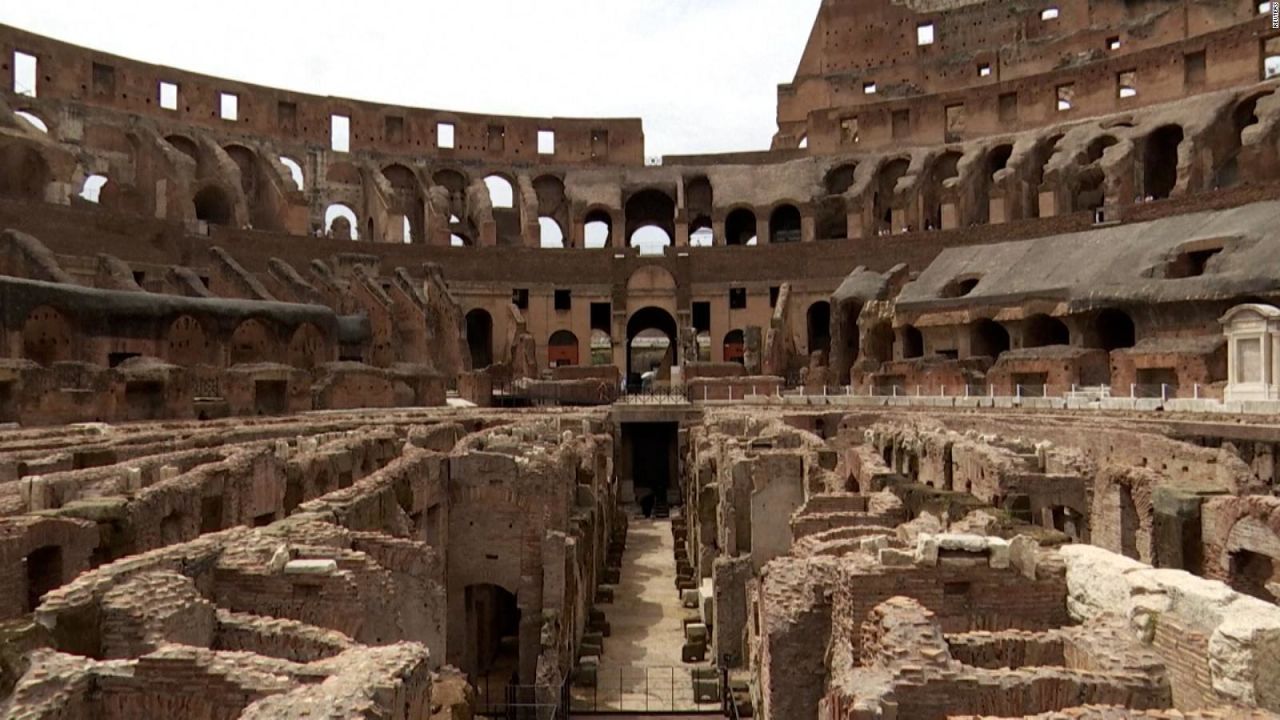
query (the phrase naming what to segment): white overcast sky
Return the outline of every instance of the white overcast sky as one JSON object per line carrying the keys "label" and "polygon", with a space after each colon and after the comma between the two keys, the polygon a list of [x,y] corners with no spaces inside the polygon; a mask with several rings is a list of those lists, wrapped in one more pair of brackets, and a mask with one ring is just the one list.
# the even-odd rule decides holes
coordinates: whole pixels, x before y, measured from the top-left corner
{"label": "white overcast sky", "polygon": [[767,149],[775,128],[776,84],[791,80],[821,0],[224,0],[196,3],[189,0],[51,0],[44,2],[0,1],[0,22],[55,38],[152,63],[288,89],[390,103],[487,113],[543,116],[642,117],[648,155]]}

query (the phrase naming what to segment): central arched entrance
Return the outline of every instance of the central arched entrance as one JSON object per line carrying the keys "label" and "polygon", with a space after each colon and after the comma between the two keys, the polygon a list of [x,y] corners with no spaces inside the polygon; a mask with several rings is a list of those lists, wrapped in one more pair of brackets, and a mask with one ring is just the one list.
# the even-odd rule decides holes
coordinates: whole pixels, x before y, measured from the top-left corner
{"label": "central arched entrance", "polygon": [[[629,388],[639,388],[641,384],[641,374],[656,369],[660,375],[672,366],[678,364],[678,334],[676,321],[668,311],[658,307],[649,306],[641,309],[632,314],[627,325],[627,380]],[[636,343],[637,338],[643,334],[645,339],[664,336],[668,340],[665,351],[659,357],[650,357],[656,355],[646,341]]]}

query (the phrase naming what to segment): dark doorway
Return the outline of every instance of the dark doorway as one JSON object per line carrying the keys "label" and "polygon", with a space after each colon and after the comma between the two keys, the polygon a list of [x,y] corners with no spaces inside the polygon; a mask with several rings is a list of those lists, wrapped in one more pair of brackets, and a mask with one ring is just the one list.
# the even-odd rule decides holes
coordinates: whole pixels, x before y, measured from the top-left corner
{"label": "dark doorway", "polygon": [[27,586],[27,603],[25,611],[30,613],[37,607],[43,595],[61,585],[63,573],[63,555],[61,546],[44,546],[33,551],[25,558]]}
{"label": "dark doorway", "polygon": [[17,422],[17,417],[14,384],[12,381],[4,381],[0,383],[0,423]]}
{"label": "dark doorway", "polygon": [[483,309],[474,309],[466,314],[466,336],[472,362],[472,369],[482,369],[492,365],[492,334],[493,324],[491,315]]}
{"label": "dark doorway", "polygon": [[521,685],[519,674],[519,634],[521,615],[516,596],[504,588],[491,584],[478,584],[465,587],[466,628],[468,643],[465,654],[465,668],[477,690],[479,708],[492,712],[500,712],[505,708],[509,685]]}
{"label": "dark doorway", "polygon": [[287,382],[282,380],[276,381],[259,380],[255,382],[255,412],[260,415],[275,415],[284,414],[287,409]]}
{"label": "dark doorway", "polygon": [[1176,186],[1178,178],[1178,150],[1185,136],[1181,126],[1171,125],[1159,128],[1150,134],[1145,142],[1144,175],[1144,185],[1148,197],[1152,199],[1168,198]]}
{"label": "dark doorway", "polygon": [[1136,333],[1133,320],[1128,314],[1118,309],[1106,308],[1100,312],[1095,320],[1095,327],[1099,347],[1108,351],[1133,347],[1136,342]]}
{"label": "dark doorway", "polygon": [[1235,590],[1272,603],[1280,601],[1270,588],[1276,586],[1280,579],[1274,559],[1267,555],[1243,549],[1230,552],[1230,585]]}
{"label": "dark doorway", "polygon": [[831,316],[830,304],[825,301],[819,301],[810,306],[807,313],[808,349],[809,353],[818,352],[829,353],[831,342],[830,334]]}
{"label": "dark doorway", "polygon": [[163,383],[151,381],[135,381],[126,383],[125,390],[125,402],[128,420],[151,420],[163,418],[165,414],[165,387]]}
{"label": "dark doorway", "polygon": [[673,497],[678,500],[679,494],[675,481],[678,471],[678,422],[649,422],[645,423],[625,423],[622,427],[623,452],[627,454],[636,500],[645,516],[665,516]]}

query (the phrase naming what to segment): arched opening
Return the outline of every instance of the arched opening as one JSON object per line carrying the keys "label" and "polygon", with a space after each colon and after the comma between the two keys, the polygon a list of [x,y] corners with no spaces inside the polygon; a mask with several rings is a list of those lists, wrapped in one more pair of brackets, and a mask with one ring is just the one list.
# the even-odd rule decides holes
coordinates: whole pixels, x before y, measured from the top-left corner
{"label": "arched opening", "polygon": [[1101,160],[1106,149],[1117,144],[1118,140],[1113,135],[1102,135],[1092,140],[1086,148],[1085,164],[1095,163]]}
{"label": "arched opening", "polygon": [[912,359],[924,357],[924,342],[922,334],[919,329],[911,325],[906,325],[902,327],[902,340],[903,344],[902,355],[903,359]]}
{"label": "arched opening", "polygon": [[23,326],[23,357],[44,366],[49,366],[56,362],[70,361],[74,359],[73,342],[75,331],[70,321],[60,312],[52,307],[40,306],[31,311]]}
{"label": "arched opening", "polygon": [[83,185],[79,196],[83,199],[91,203],[100,204],[103,188],[109,183],[109,178],[104,175],[94,174],[87,177]]}
{"label": "arched opening", "polygon": [[[627,375],[629,387],[637,388],[642,385],[642,373],[653,372],[656,379],[668,378],[670,367],[679,363],[677,343],[678,331],[674,318],[664,309],[650,306],[638,310],[629,318],[627,326]],[[637,341],[643,333],[645,338]]]}
{"label": "arched opening", "polygon": [[291,338],[288,349],[288,361],[290,365],[303,369],[310,370],[327,361],[325,349],[325,337],[322,331],[311,323],[304,323],[296,329]]}
{"label": "arched opening", "polygon": [[735,329],[726,334],[723,340],[723,354],[725,362],[736,362],[740,364],[745,364],[745,338],[744,331],[740,329]]}
{"label": "arched opening", "polygon": [[590,349],[592,365],[609,365],[613,363],[612,350],[612,342],[610,334],[603,330],[597,329],[593,329],[591,335],[591,342]]}
{"label": "arched opening", "polygon": [[656,189],[650,188],[636,193],[627,200],[624,208],[626,236],[631,239],[636,231],[647,226],[656,226],[664,231],[668,239],[674,236],[675,202],[668,194]]}
{"label": "arched opening", "polygon": [[685,182],[685,209],[689,217],[696,218],[700,216],[708,218],[708,222],[714,206],[714,193],[710,181],[704,176],[699,176]]}
{"label": "arched opening", "polygon": [[611,244],[612,230],[612,217],[607,211],[600,209],[588,212],[584,219],[584,246],[590,249],[607,248]]}
{"label": "arched opening", "polygon": [[185,155],[198,164],[199,160],[199,154],[198,147],[194,140],[186,136],[173,134],[165,137],[165,141],[175,149]]}
{"label": "arched opening", "polygon": [[269,352],[270,338],[266,326],[257,319],[248,319],[241,322],[235,329],[232,334],[229,345],[229,365],[260,363],[270,361]]}
{"label": "arched opening", "polygon": [[506,706],[508,685],[518,683],[519,659],[519,637],[521,614],[516,595],[499,586],[485,583],[465,586],[464,592],[466,637],[468,641],[465,670],[480,691],[478,701],[482,707],[496,708]]}
{"label": "arched opening", "polygon": [[15,142],[0,150],[0,195],[9,196],[33,200],[43,200],[45,189],[52,177],[47,163],[38,151]]}
{"label": "arched opening", "polygon": [[770,243],[786,243],[799,242],[801,238],[801,213],[794,205],[787,204],[777,207],[770,216]]}
{"label": "arched opening", "polygon": [[829,171],[824,178],[824,185],[827,195],[841,195],[847,192],[853,185],[856,175],[856,164],[849,163],[837,166]]}
{"label": "arched opening", "polygon": [[514,191],[510,181],[499,175],[491,175],[484,178],[484,182],[488,190],[493,208],[498,209],[509,209],[514,207]]}
{"label": "arched opening", "polygon": [[480,370],[493,364],[493,322],[490,313],[483,309],[477,308],[468,312],[465,318],[467,346],[470,352],[472,369]]}
{"label": "arched opening", "polygon": [[1256,111],[1257,103],[1267,93],[1260,93],[1242,99],[1232,111],[1232,134],[1229,139],[1229,144],[1223,150],[1214,179],[1214,188],[1230,188],[1240,183],[1238,156],[1243,144],[1242,132],[1259,121]]}
{"label": "arched opening", "polygon": [[714,234],[710,219],[711,218],[703,216],[696,219],[694,223],[690,225],[690,239],[689,243],[691,247],[710,247],[714,245]]}
{"label": "arched opening", "polygon": [[1023,340],[1022,347],[1029,348],[1064,345],[1070,345],[1069,329],[1066,324],[1059,319],[1043,314],[1036,314],[1026,319],[1023,324]]}
{"label": "arched opening", "polygon": [[35,129],[42,133],[49,134],[49,128],[46,122],[34,114],[28,111],[18,110],[14,114],[29,124]]}
{"label": "arched opening", "polygon": [[1054,134],[1039,144],[1035,153],[1035,159],[1031,168],[1031,173],[1026,186],[1026,195],[1023,199],[1028,212],[1028,217],[1040,218],[1039,203],[1039,196],[1044,180],[1044,174],[1046,167],[1056,152],[1058,143],[1062,140],[1063,134]]}
{"label": "arched opening", "polygon": [[1112,308],[1107,308],[1098,313],[1094,325],[1099,347],[1108,351],[1133,347],[1136,342],[1136,334],[1134,322],[1128,314],[1120,310]]}
{"label": "arched opening", "polygon": [[1239,518],[1230,529],[1223,551],[1226,555],[1229,585],[1236,591],[1273,603],[1280,601],[1280,534],[1266,521],[1266,517],[1248,514]]}
{"label": "arched opening", "polygon": [[989,357],[996,360],[1003,353],[1009,350],[1011,345],[1009,333],[1001,324],[989,319],[981,319],[972,323],[970,331],[970,355],[976,357]]}
{"label": "arched opening", "polygon": [[206,333],[200,322],[190,315],[183,315],[174,320],[170,325],[166,335],[167,347],[166,359],[171,363],[188,367],[209,363],[209,347]]}
{"label": "arched opening", "polygon": [[280,156],[278,161],[288,169],[290,176],[296,187],[300,191],[305,190],[305,180],[303,171],[301,165],[295,160],[286,156]]}
{"label": "arched opening", "polygon": [[631,247],[638,248],[642,255],[659,255],[663,253],[665,248],[672,245],[671,237],[664,229],[654,226],[648,226],[637,229],[632,235],[630,241]]}
{"label": "arched opening", "polygon": [[568,330],[559,330],[552,334],[548,341],[548,367],[575,366],[579,364],[579,347],[577,335]]}
{"label": "arched opening", "polygon": [[946,181],[959,176],[959,163],[962,157],[962,153],[952,150],[944,153],[937,158],[933,164],[930,184],[926,190],[926,194],[923,223],[926,229],[942,229],[942,206],[944,202],[943,194],[946,186]]}
{"label": "arched opening", "polygon": [[230,198],[222,189],[216,186],[208,186],[198,192],[194,198],[196,218],[212,225],[231,225],[233,217],[233,208]]}
{"label": "arched opening", "polygon": [[1273,603],[1280,602],[1280,596],[1272,589],[1280,587],[1280,561],[1268,555],[1250,550],[1241,549],[1230,552],[1229,559],[1230,586],[1237,591]]}
{"label": "arched opening", "polygon": [[1013,145],[1005,143],[994,148],[988,153],[987,160],[987,173],[988,177],[994,180],[997,173],[1007,168],[1013,151]]}
{"label": "arched opening", "polygon": [[1178,176],[1178,151],[1184,137],[1183,129],[1176,125],[1166,125],[1152,132],[1146,139],[1144,157],[1144,188],[1149,199],[1161,199],[1169,197],[1177,184]]}
{"label": "arched opening", "polygon": [[544,216],[539,218],[540,234],[540,247],[547,248],[563,249],[565,246],[563,230],[554,218]]}
{"label": "arched opening", "polygon": [[748,242],[757,238],[757,220],[754,212],[747,208],[738,208],[729,213],[725,221],[725,241],[727,245],[742,245],[753,244]]}
{"label": "arched opening", "polygon": [[325,209],[325,225],[327,237],[337,240],[359,240],[359,222],[355,212],[348,206],[341,204],[332,204]]}
{"label": "arched opening", "polygon": [[899,180],[906,175],[910,165],[906,158],[897,158],[885,164],[881,169],[878,175],[876,192],[874,198],[874,206],[875,220],[880,231],[886,233],[893,231],[892,222],[892,213],[896,190]]}
{"label": "arched opening", "polygon": [[807,345],[809,353],[818,352],[829,354],[831,346],[830,326],[831,322],[831,310],[830,303],[826,301],[818,301],[809,306],[807,313]]}

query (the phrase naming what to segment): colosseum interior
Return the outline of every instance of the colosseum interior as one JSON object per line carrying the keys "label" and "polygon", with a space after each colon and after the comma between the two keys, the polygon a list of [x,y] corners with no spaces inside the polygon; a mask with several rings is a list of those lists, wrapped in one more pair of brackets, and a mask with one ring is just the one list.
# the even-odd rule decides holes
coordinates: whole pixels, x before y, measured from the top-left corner
{"label": "colosseum interior", "polygon": [[792,82],[777,86],[777,130],[767,151],[647,158],[641,120],[493,116],[301,94],[149,64],[0,25],[0,709],[9,720],[531,719],[705,716],[773,720],[1280,719],[1280,233],[1280,159],[1280,9],[1252,0],[823,0]]}

